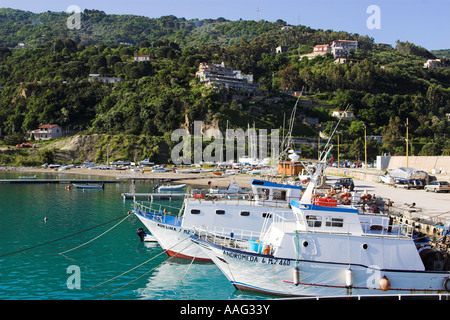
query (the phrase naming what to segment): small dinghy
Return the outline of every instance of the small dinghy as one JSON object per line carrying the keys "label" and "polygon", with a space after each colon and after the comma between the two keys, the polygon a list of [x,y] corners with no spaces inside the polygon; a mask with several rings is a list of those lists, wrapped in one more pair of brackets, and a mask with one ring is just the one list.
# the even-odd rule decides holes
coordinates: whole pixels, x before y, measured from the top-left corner
{"label": "small dinghy", "polygon": [[104,186],[102,182],[102,184],[88,184],[90,183],[82,184],[74,184],[76,183],[72,184],[77,188],[82,189],[103,189]]}
{"label": "small dinghy", "polygon": [[158,191],[172,191],[181,190],[185,188],[186,186],[186,184],[182,184],[180,185],[163,185],[158,187]]}

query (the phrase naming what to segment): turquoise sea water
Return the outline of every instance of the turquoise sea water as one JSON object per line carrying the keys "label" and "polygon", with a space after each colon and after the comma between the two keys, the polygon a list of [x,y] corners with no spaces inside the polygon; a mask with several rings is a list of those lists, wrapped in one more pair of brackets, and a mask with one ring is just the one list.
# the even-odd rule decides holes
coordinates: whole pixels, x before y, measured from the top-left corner
{"label": "turquoise sea water", "polygon": [[[129,183],[105,184],[104,190],[83,190],[78,189],[66,190],[64,184],[0,184],[0,300],[83,299],[91,300],[104,299],[114,300],[161,299],[177,300],[184,299],[195,300],[260,299],[265,297],[244,294],[236,290],[213,263],[190,263],[190,261],[170,258],[164,254],[158,245],[140,242],[135,229],[144,227],[133,214],[122,221],[132,207],[132,200],[122,201],[120,193],[131,191]],[[137,182],[135,192],[152,192],[153,185],[148,182]],[[124,275],[102,285],[92,288],[133,268],[150,259],[151,261]],[[117,224],[118,225],[97,239],[79,248],[63,254],[60,253],[86,243]],[[0,179],[18,178],[19,174],[0,173]],[[38,174],[38,178],[56,178],[56,174]],[[74,176],[59,174],[59,178],[74,178]]]}

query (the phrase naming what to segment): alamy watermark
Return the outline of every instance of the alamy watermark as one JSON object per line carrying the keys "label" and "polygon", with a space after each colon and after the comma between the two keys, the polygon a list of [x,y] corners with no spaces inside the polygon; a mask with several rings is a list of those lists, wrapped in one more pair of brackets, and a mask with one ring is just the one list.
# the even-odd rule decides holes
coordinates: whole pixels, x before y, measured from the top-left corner
{"label": "alamy watermark", "polygon": [[75,5],[71,5],[67,8],[66,12],[69,13],[73,13],[72,15],[68,17],[66,24],[67,28],[71,30],[75,29],[80,31],[81,27],[81,10],[79,6]]}
{"label": "alamy watermark", "polygon": [[67,279],[66,284],[67,288],[71,290],[76,289],[80,290],[81,288],[81,272],[79,266],[75,265],[71,265],[67,268],[66,272],[67,274],[71,274]]}
{"label": "alamy watermark", "polygon": [[371,5],[367,7],[366,12],[368,14],[372,14],[367,18],[366,22],[366,25],[368,29],[381,29],[381,10],[379,6],[375,5]]}
{"label": "alamy watermark", "polygon": [[[192,136],[188,130],[179,128],[173,131],[171,135],[171,142],[180,142],[174,146],[171,152],[171,160],[173,164],[186,164],[199,163],[206,162],[213,163],[230,162],[238,160],[242,157],[248,156],[254,158],[264,159],[269,157],[269,149],[271,158],[278,158],[280,152],[279,129],[270,129],[270,136],[267,129],[260,129],[258,130],[250,128],[246,131],[242,129],[226,129],[225,136],[218,128],[209,128],[202,133],[203,122],[199,121],[194,121]],[[204,144],[207,144],[204,148]]]}

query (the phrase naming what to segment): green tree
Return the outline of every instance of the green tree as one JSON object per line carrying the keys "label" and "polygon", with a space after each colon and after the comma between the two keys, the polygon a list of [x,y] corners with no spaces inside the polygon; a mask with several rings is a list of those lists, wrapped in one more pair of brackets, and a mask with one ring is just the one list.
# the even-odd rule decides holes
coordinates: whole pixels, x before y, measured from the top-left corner
{"label": "green tree", "polygon": [[40,159],[43,163],[47,163],[50,164],[54,162],[55,150],[53,149],[46,149],[41,152]]}
{"label": "green tree", "polygon": [[388,153],[393,154],[394,154],[395,148],[399,146],[401,143],[401,135],[400,128],[402,125],[399,117],[395,116],[397,117],[392,118],[392,116],[389,121],[389,124],[383,127],[383,149],[387,151]]}

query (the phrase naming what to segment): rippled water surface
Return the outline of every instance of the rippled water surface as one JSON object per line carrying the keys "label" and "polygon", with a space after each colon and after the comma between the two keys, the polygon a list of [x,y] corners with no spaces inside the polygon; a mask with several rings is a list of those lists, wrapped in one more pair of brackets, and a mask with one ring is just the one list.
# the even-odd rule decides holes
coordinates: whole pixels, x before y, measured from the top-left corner
{"label": "rippled water surface", "polygon": [[[171,259],[164,254],[158,245],[140,242],[135,230],[143,226],[133,214],[125,218],[132,205],[132,200],[123,201],[120,196],[122,192],[130,192],[130,183],[117,184],[106,184],[104,190],[65,190],[65,184],[0,184],[0,299],[171,299],[252,299],[261,297],[244,295],[233,287],[213,263],[192,263],[188,261]],[[152,192],[153,185],[148,182],[136,183],[136,192]],[[0,173],[0,179],[17,178],[18,174]],[[111,281],[103,283],[147,261],[144,265]],[[82,245],[102,234],[99,238],[79,248],[63,254],[60,253]],[[56,175],[41,175],[37,178],[55,178]],[[61,179],[69,176],[59,175]]]}

